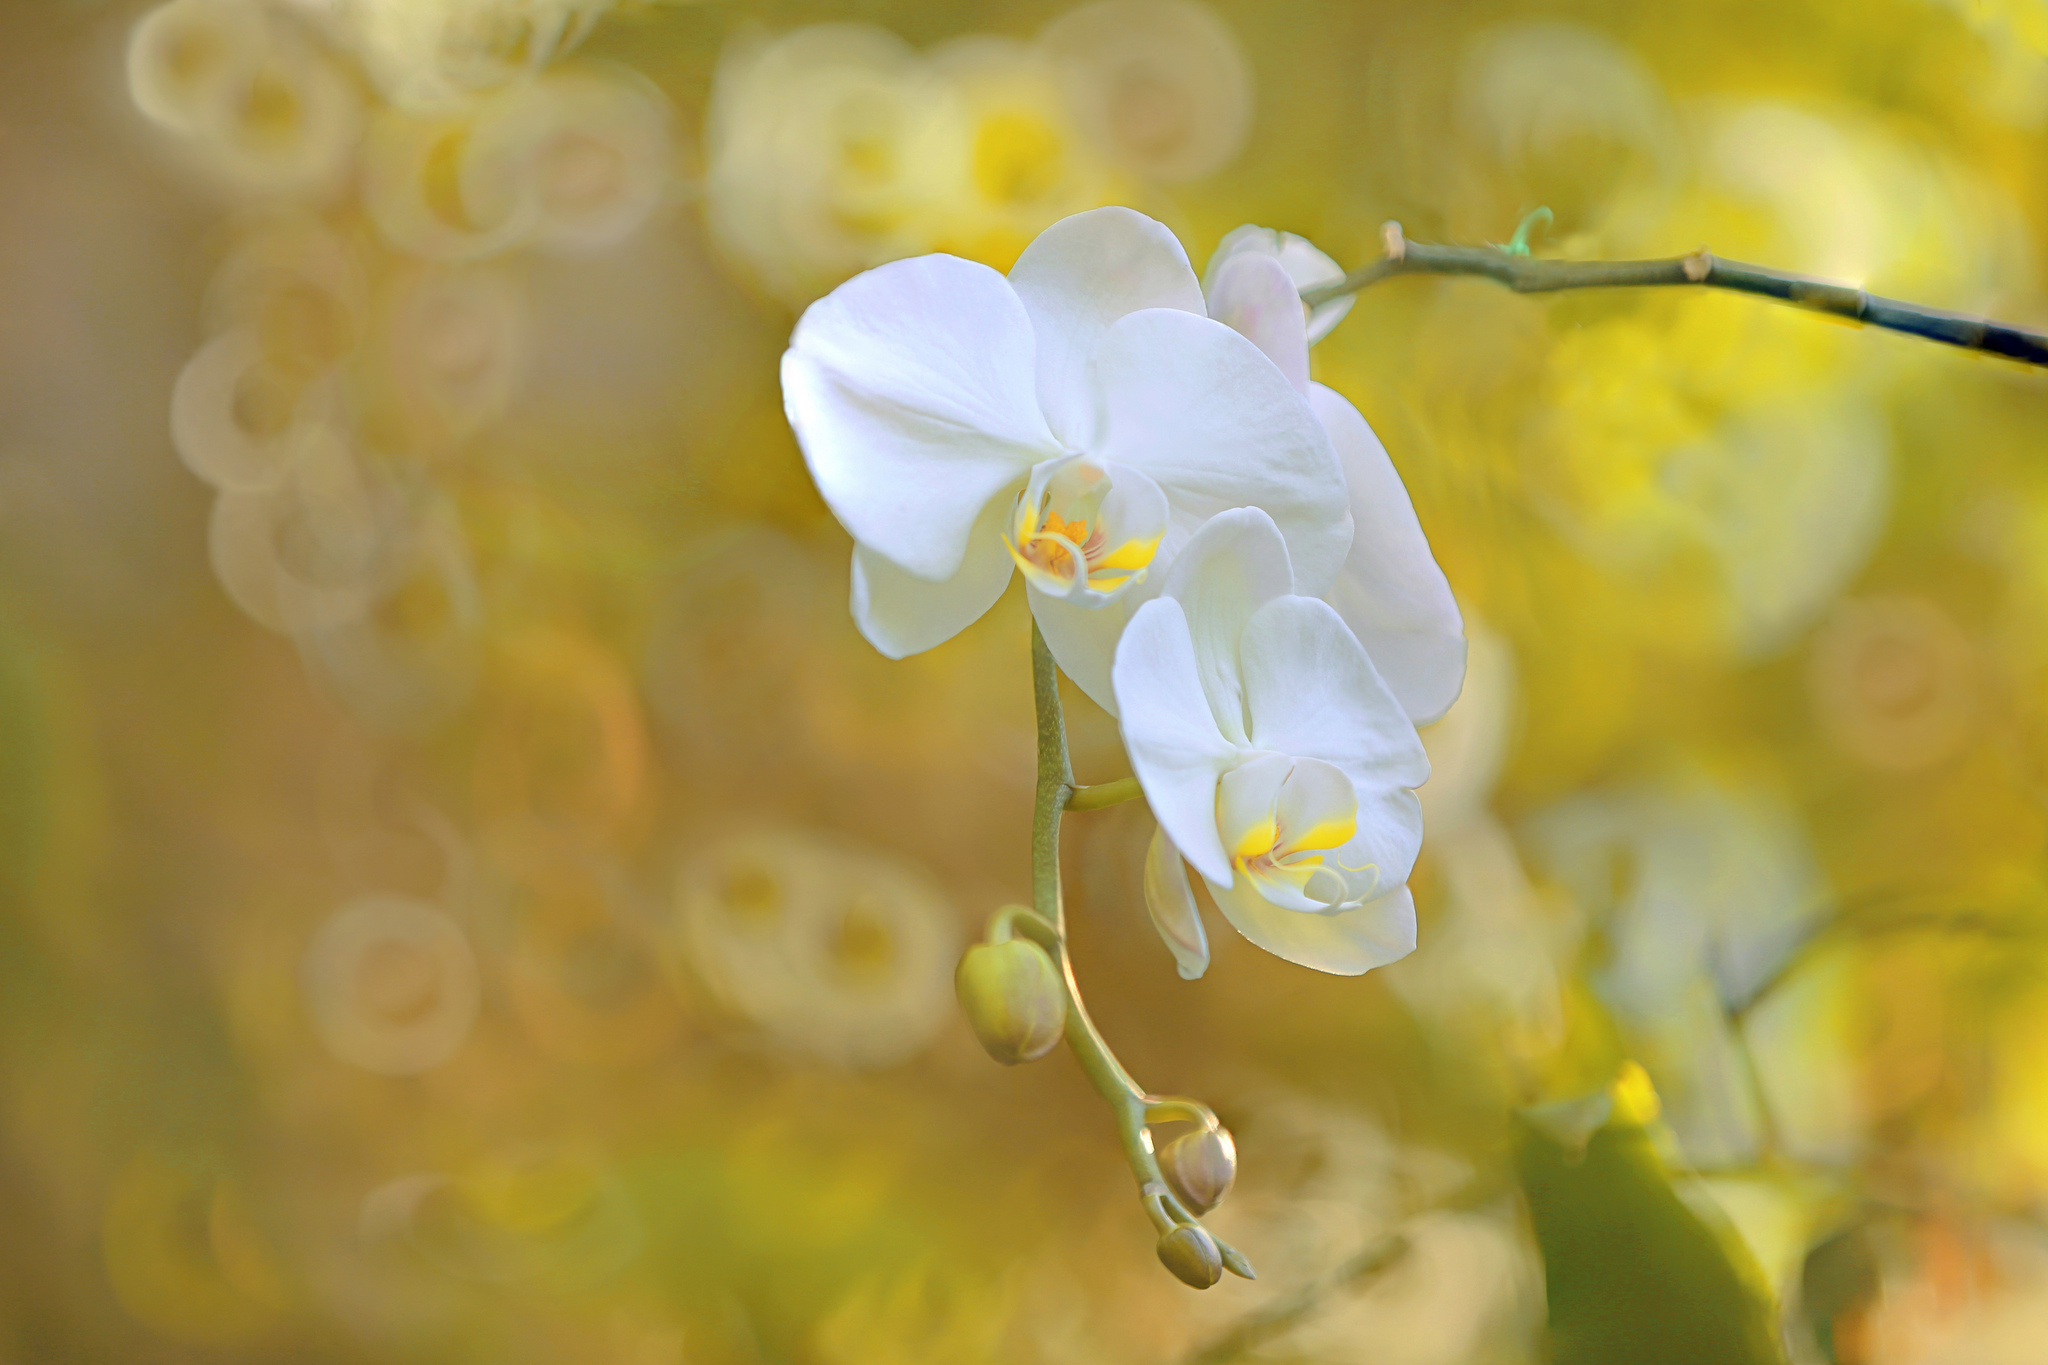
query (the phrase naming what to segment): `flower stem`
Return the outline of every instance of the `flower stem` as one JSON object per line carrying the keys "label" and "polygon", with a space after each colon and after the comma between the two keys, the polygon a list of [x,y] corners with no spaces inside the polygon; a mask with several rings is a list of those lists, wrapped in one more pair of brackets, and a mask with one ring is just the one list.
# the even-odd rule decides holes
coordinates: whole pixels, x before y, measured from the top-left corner
{"label": "flower stem", "polygon": [[[1212,1111],[1195,1100],[1149,1095],[1129,1076],[1089,1017],[1067,951],[1059,862],[1059,825],[1067,808],[1094,809],[1137,794],[1134,778],[1079,790],[1103,794],[1129,783],[1129,793],[1095,797],[1089,806],[1073,806],[1074,785],[1054,662],[1035,622],[1032,635],[1038,766],[1032,842],[1034,915],[1015,915],[1009,925],[1037,941],[1058,963],[1067,1000],[1065,1039],[1087,1078],[1109,1106],[1125,1156],[1138,1183],[1141,1201],[1156,1224],[1162,1216],[1171,1224],[1199,1222],[1170,1190],[1158,1165],[1147,1124],[1152,1121],[1190,1120],[1214,1130],[1219,1125]],[[1245,1278],[1256,1278],[1248,1260],[1216,1238],[1225,1267]]]}
{"label": "flower stem", "polygon": [[1126,777],[1107,782],[1074,787],[1067,803],[1066,810],[1080,812],[1103,809],[1140,797],[1141,791],[1136,777]]}
{"label": "flower stem", "polygon": [[1724,290],[1774,299],[1802,308],[1964,349],[2003,356],[2029,365],[2048,367],[2048,333],[1869,294],[1859,287],[1717,257],[1703,248],[1682,257],[1628,261],[1571,261],[1537,258],[1511,248],[1454,246],[1408,242],[1396,222],[1383,225],[1384,256],[1337,281],[1302,290],[1303,302],[1312,307],[1355,293],[1382,280],[1403,275],[1469,275],[1486,277],[1522,294],[1590,288],[1684,286]]}
{"label": "flower stem", "polygon": [[1060,883],[1058,850],[1060,819],[1074,788],[1055,664],[1035,620],[1032,629],[1032,664],[1037,733],[1037,772],[1032,839],[1033,861],[1033,904],[1038,913],[1063,939],[1065,931]]}

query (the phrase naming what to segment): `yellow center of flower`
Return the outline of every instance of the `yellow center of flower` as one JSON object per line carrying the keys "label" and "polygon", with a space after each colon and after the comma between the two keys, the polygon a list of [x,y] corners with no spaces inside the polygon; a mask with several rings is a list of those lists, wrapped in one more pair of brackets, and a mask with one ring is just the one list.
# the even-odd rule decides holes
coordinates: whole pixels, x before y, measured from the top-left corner
{"label": "yellow center of flower", "polygon": [[1074,551],[1077,547],[1085,561],[1092,552],[1100,554],[1102,538],[1099,528],[1094,532],[1091,544],[1089,523],[1085,520],[1065,521],[1057,511],[1048,510],[1041,527],[1021,540],[1014,553],[1048,573],[1064,578],[1071,578],[1074,571]]}
{"label": "yellow center of flower", "polygon": [[1355,808],[1349,812],[1337,811],[1300,829],[1289,828],[1277,815],[1247,827],[1231,850],[1232,862],[1239,869],[1261,880],[1279,880],[1298,886],[1305,885],[1314,869],[1324,865],[1324,853],[1342,847],[1355,836],[1357,828]]}
{"label": "yellow center of flower", "polygon": [[1028,492],[1020,496],[1005,542],[1020,570],[1039,588],[1064,595],[1083,589],[1106,594],[1140,578],[1157,551],[1159,535],[1114,539],[1102,510],[1111,485],[1102,472],[1081,466],[1033,500]]}
{"label": "yellow center of flower", "polygon": [[1360,904],[1376,888],[1378,877],[1372,866],[1349,867],[1330,856],[1352,842],[1358,831],[1356,791],[1342,771],[1327,762],[1269,754],[1253,759],[1224,776],[1218,785],[1217,823],[1236,876],[1247,879],[1268,902],[1297,910],[1328,911]]}

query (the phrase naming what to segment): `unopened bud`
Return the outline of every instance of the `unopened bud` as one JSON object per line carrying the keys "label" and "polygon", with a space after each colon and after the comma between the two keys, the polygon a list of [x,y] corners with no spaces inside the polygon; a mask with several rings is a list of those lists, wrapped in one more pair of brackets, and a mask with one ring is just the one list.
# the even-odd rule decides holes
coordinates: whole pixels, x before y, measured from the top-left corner
{"label": "unopened bud", "polygon": [[1174,1227],[1160,1237],[1157,1246],[1157,1254],[1163,1265],[1185,1284],[1195,1289],[1206,1289],[1214,1286],[1222,1276],[1222,1260],[1216,1243],[1207,1231],[1199,1226],[1183,1224]]}
{"label": "unopened bud", "polygon": [[1237,1164],[1234,1143],[1228,1131],[1202,1129],[1182,1135],[1168,1144],[1158,1157],[1161,1172],[1177,1197],[1196,1216],[1205,1214],[1222,1202],[1233,1183]]}
{"label": "unopened bud", "polygon": [[1038,1059],[1057,1043],[1065,1025],[1066,1001],[1057,970],[1047,952],[1032,940],[1015,938],[1003,942],[977,944],[964,954],[956,971],[956,992],[971,1027],[989,1055],[1008,1066]]}

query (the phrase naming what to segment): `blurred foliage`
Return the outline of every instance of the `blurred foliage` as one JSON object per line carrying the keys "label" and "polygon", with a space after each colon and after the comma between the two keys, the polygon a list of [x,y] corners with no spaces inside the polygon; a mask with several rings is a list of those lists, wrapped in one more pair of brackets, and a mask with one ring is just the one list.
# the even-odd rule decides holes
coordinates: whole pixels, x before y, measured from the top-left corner
{"label": "blurred foliage", "polygon": [[1557,1133],[1554,1125],[1526,1116],[1517,1126],[1517,1164],[1535,1237],[1546,1268],[1549,1356],[1560,1365],[1600,1365],[1648,1359],[1754,1365],[1780,1361],[1768,1309],[1768,1291],[1731,1228],[1716,1230],[1679,1196],[1643,1122],[1655,1114],[1630,1111],[1626,1098],[1599,1095],[1599,1108],[1607,1112],[1590,1131]]}

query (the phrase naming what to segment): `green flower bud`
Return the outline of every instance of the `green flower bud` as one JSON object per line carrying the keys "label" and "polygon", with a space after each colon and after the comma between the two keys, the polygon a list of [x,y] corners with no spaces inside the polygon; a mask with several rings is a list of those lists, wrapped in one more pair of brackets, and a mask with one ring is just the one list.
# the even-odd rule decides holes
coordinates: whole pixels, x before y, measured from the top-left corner
{"label": "green flower bud", "polygon": [[1176,1225],[1162,1236],[1157,1243],[1157,1253],[1162,1264],[1186,1285],[1197,1289],[1213,1287],[1222,1277],[1222,1260],[1216,1243],[1207,1231],[1197,1225]]}
{"label": "green flower bud", "polygon": [[1054,962],[1043,948],[1028,939],[1014,938],[1004,942],[977,944],[964,954],[956,971],[956,992],[971,1027],[990,1055],[1007,1066],[1035,1060],[1051,1049],[1061,1037],[1066,1017],[1066,998]]}
{"label": "green flower bud", "polygon": [[1161,1172],[1177,1197],[1197,1216],[1203,1215],[1221,1203],[1233,1183],[1237,1164],[1233,1139],[1225,1129],[1199,1130],[1182,1135],[1168,1144],[1158,1157]]}

